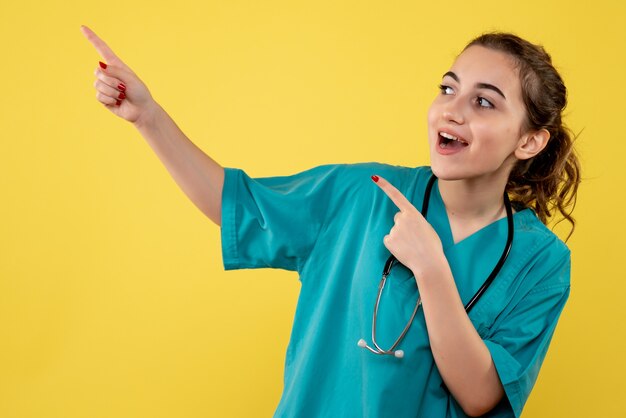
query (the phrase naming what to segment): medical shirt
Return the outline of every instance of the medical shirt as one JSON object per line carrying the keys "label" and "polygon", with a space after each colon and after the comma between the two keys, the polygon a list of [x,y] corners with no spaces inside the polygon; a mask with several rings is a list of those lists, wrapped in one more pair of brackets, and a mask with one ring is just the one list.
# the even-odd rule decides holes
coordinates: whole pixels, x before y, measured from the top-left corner
{"label": "medical shirt", "polygon": [[[376,173],[398,188],[420,211],[426,184],[432,173],[429,167],[413,168],[372,163],[322,165],[291,176],[252,178],[240,169],[226,168],[222,200],[222,256],[225,269],[279,268],[298,272],[301,288],[289,344],[286,352],[283,393],[274,417],[414,417],[433,418],[466,416],[443,382],[431,352],[422,308],[398,349],[405,350],[404,358],[376,355],[356,345],[362,337],[371,345],[372,315],[384,264],[390,254],[382,242],[392,227],[398,208],[370,178]],[[523,209],[514,214],[515,238],[509,257],[497,277],[468,315],[489,350],[506,394],[487,417],[518,417],[535,382],[561,312],[569,295],[570,255],[568,248],[539,221],[531,209]],[[486,279],[499,259],[506,242],[507,219],[500,219],[455,244],[437,182],[433,188],[427,219],[439,235],[462,301],[466,304]],[[382,296],[377,325],[377,341],[382,348],[390,347],[403,330],[415,306],[419,293],[411,271],[398,263],[391,272]]]}

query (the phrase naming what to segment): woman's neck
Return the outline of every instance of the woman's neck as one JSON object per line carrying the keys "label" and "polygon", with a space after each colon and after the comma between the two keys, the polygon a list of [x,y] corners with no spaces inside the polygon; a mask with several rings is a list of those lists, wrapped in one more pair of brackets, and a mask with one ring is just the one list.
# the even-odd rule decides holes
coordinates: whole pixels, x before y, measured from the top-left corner
{"label": "woman's neck", "polygon": [[506,178],[503,180],[498,178],[484,179],[477,180],[472,179],[464,180],[438,180],[438,186],[443,201],[445,205],[455,243],[460,241],[486,226],[506,216],[503,195],[506,184]]}

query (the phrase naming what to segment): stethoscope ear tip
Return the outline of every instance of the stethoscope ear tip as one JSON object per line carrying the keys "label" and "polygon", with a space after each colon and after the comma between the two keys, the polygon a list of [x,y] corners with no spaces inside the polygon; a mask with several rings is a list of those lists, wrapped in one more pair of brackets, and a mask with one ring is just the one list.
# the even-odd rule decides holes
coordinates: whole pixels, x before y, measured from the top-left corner
{"label": "stethoscope ear tip", "polygon": [[404,356],[404,351],[402,350],[397,350],[394,352],[394,356],[397,358],[403,358]]}
{"label": "stethoscope ear tip", "polygon": [[359,347],[364,348],[368,345],[367,344],[365,340],[364,339],[360,339],[357,344]]}

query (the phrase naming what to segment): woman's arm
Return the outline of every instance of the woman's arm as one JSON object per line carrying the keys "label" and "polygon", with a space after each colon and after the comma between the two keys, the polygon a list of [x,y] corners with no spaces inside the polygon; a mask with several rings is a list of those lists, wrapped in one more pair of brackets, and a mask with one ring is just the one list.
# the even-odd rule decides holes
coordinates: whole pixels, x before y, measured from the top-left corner
{"label": "woman's arm", "polygon": [[203,213],[219,226],[221,222],[221,197],[224,179],[224,169],[189,140],[166,112],[152,97],[146,86],[128,66],[89,28],[82,26],[81,31],[105,60],[95,72],[96,78],[94,85],[97,91],[96,97],[109,111],[133,124],[155,152],[181,189]]}
{"label": "woman's arm", "polygon": [[224,169],[186,137],[173,120],[158,104],[154,102],[154,109],[142,119],[136,122],[135,126],[157,155],[178,185],[197,207],[217,225],[221,225],[221,199],[224,180]]}
{"label": "woman's arm", "polygon": [[421,270],[415,273],[422,298],[422,303],[432,352],[439,371],[446,385],[466,414],[470,416],[481,416],[495,407],[504,395],[504,390],[488,349],[471,322],[465,310],[445,256],[442,255],[444,259],[432,265],[440,265],[439,269],[433,268],[428,274]]}
{"label": "woman's arm", "polygon": [[487,347],[478,334],[466,313],[438,235],[417,209],[392,185],[380,176],[371,177],[391,199],[400,210],[394,217],[394,225],[383,241],[388,250],[403,264],[413,272],[419,289],[432,352],[439,371],[446,385],[465,413],[470,416],[481,416],[495,407],[504,395],[504,390]]}

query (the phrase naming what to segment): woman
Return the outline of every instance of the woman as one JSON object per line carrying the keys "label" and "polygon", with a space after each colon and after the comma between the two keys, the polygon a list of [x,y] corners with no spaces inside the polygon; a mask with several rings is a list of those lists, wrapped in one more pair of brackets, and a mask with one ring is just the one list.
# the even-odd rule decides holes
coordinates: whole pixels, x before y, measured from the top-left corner
{"label": "woman", "polygon": [[[470,42],[442,78],[441,93],[433,100],[428,116],[431,167],[410,168],[374,163],[322,165],[292,176],[251,179],[243,170],[221,167],[186,138],[136,75],[87,27],[81,30],[105,60],[96,71],[97,99],[115,114],[133,123],[158,155],[179,185],[195,204],[221,228],[223,260],[226,269],[270,267],[298,271],[302,285],[285,365],[285,386],[275,417],[406,417],[519,416],[534,383],[570,289],[570,254],[568,248],[543,224],[556,211],[574,225],[571,213],[579,180],[579,164],[572,150],[572,138],[560,119],[566,104],[566,89],[545,50],[514,35],[502,33],[485,34]],[[378,286],[383,266],[391,268],[382,288]]]}

